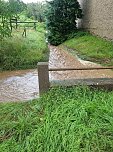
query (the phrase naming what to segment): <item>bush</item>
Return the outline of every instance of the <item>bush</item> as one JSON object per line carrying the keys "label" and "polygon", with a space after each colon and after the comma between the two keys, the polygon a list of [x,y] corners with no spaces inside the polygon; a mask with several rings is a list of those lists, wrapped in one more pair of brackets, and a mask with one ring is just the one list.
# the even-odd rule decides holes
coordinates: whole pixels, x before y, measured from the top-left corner
{"label": "bush", "polygon": [[77,18],[81,18],[82,16],[82,11],[79,4],[77,0],[67,0],[69,1],[61,0],[63,1],[57,0],[58,1],[52,0],[54,1],[48,2],[48,9],[46,17],[47,17],[47,21],[46,23],[48,32],[47,36],[48,38],[48,42],[51,44],[56,45],[60,44],[67,39],[70,34],[74,32],[77,28],[76,23]]}

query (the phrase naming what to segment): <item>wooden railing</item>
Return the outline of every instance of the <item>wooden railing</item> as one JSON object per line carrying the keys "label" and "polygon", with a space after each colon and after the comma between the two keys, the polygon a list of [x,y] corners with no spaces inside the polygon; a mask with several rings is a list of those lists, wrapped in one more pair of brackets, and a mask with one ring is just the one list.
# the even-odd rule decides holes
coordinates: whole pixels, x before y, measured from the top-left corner
{"label": "wooden railing", "polygon": [[86,70],[84,71],[89,70],[102,70],[103,69],[104,70],[109,69],[113,69],[113,65],[112,67],[95,67],[81,68],[50,68],[49,71],[68,71],[72,70],[76,71],[81,70]]}
{"label": "wooden railing", "polygon": [[31,23],[34,24],[34,28],[36,31],[36,24],[39,22],[33,21],[20,21],[14,20],[10,20],[9,24],[10,22],[11,31],[13,27],[12,23],[13,24],[16,24],[16,30],[18,28],[18,24],[28,23],[31,24]]}
{"label": "wooden railing", "polygon": [[[73,71],[84,70],[100,70],[113,69],[113,66],[109,67],[96,67],[80,68],[49,68],[48,63],[49,62],[39,62],[38,65],[38,74],[39,90],[39,94],[42,94],[48,91],[50,87],[49,75],[49,71],[70,71],[75,70]],[[90,79],[91,78],[87,79],[82,79],[68,80],[67,82],[65,81],[59,81],[59,84],[57,80],[57,83],[59,85],[65,85],[65,86],[86,84],[87,85],[97,87],[95,86],[101,87],[113,89],[113,78],[96,78]]]}

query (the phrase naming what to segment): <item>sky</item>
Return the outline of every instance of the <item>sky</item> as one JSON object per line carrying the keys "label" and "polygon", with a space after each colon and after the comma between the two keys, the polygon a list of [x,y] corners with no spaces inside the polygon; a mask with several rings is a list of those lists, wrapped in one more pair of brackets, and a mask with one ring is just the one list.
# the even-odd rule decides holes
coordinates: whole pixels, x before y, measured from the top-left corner
{"label": "sky", "polygon": [[46,0],[21,0],[25,3],[29,3],[34,2],[41,2]]}
{"label": "sky", "polygon": [[[38,2],[42,2],[47,0],[22,0],[23,2],[27,4],[28,3],[30,3],[35,2],[33,3]],[[7,1],[9,0],[4,0]],[[48,0],[48,1],[49,1],[50,0]]]}

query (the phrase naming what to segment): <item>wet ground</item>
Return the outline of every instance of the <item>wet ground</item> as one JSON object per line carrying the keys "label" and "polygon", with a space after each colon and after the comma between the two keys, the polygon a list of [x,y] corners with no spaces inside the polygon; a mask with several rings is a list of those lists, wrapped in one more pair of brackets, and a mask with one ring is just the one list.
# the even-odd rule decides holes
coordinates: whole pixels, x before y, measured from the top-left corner
{"label": "wet ground", "polygon": [[13,102],[18,101],[22,101],[31,100],[37,97],[38,95],[38,81],[37,70],[20,70],[18,71],[4,72],[0,73],[0,102],[7,101],[5,102],[15,101]]}
{"label": "wet ground", "polygon": [[[38,92],[38,73],[36,69],[32,70],[22,70],[9,72],[4,72],[0,73],[0,102],[7,101],[5,102],[16,101],[22,101],[31,100],[38,97],[39,96]],[[82,60],[77,57],[74,57],[67,52],[57,47],[50,46],[50,52],[49,67],[52,68],[58,68],[75,67],[79,68],[86,67],[99,67],[100,65],[87,61]],[[113,71],[109,70],[93,70],[91,71],[76,71],[54,72],[50,72],[50,80],[59,80],[76,79],[95,78],[113,78]]]}
{"label": "wet ground", "polygon": [[[61,68],[67,68],[67,67],[71,68],[75,67],[76,68],[80,68],[85,67],[83,68],[92,67],[99,67],[101,66],[97,64],[92,62],[86,61],[83,60],[77,57],[77,56],[75,57],[67,52],[67,51],[61,49],[61,48],[50,46],[50,54],[49,67],[52,68],[56,68],[54,67]],[[113,78],[113,71],[109,70],[94,70],[86,71],[80,70],[82,71],[67,71],[63,72],[65,71],[51,72],[50,75],[50,79],[52,80],[56,79],[60,80],[73,79],[77,79],[94,78]]]}

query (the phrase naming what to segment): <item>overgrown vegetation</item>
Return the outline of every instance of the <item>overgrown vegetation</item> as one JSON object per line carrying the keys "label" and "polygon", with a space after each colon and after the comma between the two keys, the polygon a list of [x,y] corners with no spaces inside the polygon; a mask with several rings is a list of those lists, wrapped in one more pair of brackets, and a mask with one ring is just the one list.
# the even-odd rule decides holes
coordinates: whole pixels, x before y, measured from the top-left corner
{"label": "overgrown vegetation", "polygon": [[9,152],[54,152],[95,152],[99,151],[104,152],[113,152],[113,92],[109,92],[97,90],[90,90],[89,88],[81,87],[77,87],[75,88],[54,88],[47,93],[38,100],[31,101],[26,103],[0,103],[0,118],[1,116],[0,127],[1,133],[0,137],[1,143],[0,147],[0,151]]}
{"label": "overgrown vegetation", "polygon": [[36,3],[28,3],[27,6],[27,11],[26,9],[25,13],[27,17],[32,19],[35,20],[39,21],[40,22],[44,22],[45,21],[45,17],[46,3],[38,2]]}
{"label": "overgrown vegetation", "polygon": [[[23,103],[0,103],[0,131],[1,129],[0,138],[0,152],[10,152],[98,152],[113,152],[113,92],[108,92],[100,90],[91,90],[85,87],[75,87],[73,88],[53,88],[46,94],[39,99]],[[49,10],[47,16],[48,41],[52,44],[57,45],[74,36],[74,38],[65,42],[60,46],[68,49],[72,49],[86,57],[86,55],[92,60],[108,64],[113,66],[113,45],[112,43],[92,35],[86,32],[77,32],[76,24],[75,20],[82,17],[82,11],[77,0],[54,0],[49,3]],[[1,70],[10,70],[31,68],[35,68],[38,61],[48,61],[48,48],[45,41],[45,32],[44,23],[38,24],[37,31],[27,29],[27,37],[22,37],[23,29],[27,26],[24,24],[16,30],[13,29],[12,37],[8,38],[2,38],[0,49],[0,60]],[[0,16],[3,19],[0,25],[0,31],[3,36],[10,36],[10,28],[8,21],[18,13],[24,6],[20,0],[10,0],[7,2],[0,0],[2,16]],[[28,4],[31,9],[27,13],[27,17],[25,11],[21,14],[23,18],[31,20],[33,19],[44,21],[43,14],[39,14],[44,11],[42,7],[37,10],[38,6]],[[9,8],[7,11],[7,4],[11,1],[11,9],[14,14],[9,14]],[[15,5],[13,5],[18,3],[23,5],[20,8]],[[8,11],[8,17],[3,15]]]}
{"label": "overgrown vegetation", "polygon": [[49,2],[48,3],[48,9],[46,15],[47,21],[46,23],[48,32],[47,36],[48,38],[48,42],[53,45],[57,45],[60,44],[66,40],[69,36],[71,34],[76,31],[77,28],[76,23],[77,18],[81,18],[82,16],[82,11],[79,2],[76,0],[57,0],[53,0]]}
{"label": "overgrown vegetation", "polygon": [[[34,31],[27,28],[30,27],[36,29],[36,24],[32,23],[23,23],[21,24],[16,22],[23,21],[32,21],[36,20],[41,22],[44,21],[44,17],[43,12],[44,14],[45,5],[41,3],[24,4],[21,0],[10,0],[6,1],[4,0],[0,0],[0,44],[0,71],[3,70],[10,70],[21,69],[32,68],[36,68],[37,62],[42,61],[48,61],[48,48],[45,41],[45,28],[44,23],[38,23],[37,31]],[[26,35],[26,28],[27,30],[27,37],[22,37],[22,35]]]}
{"label": "overgrown vegetation", "polygon": [[23,37],[22,38],[23,28],[18,29],[20,30],[13,30],[13,36],[9,38],[6,38],[1,41],[0,56],[0,60],[1,70],[10,70],[21,69],[32,68],[36,68],[37,64],[37,62],[42,61],[48,61],[49,50],[48,49],[47,45],[45,41],[45,32],[43,23],[38,23],[37,31],[33,30],[27,29],[27,38]]}
{"label": "overgrown vegetation", "polygon": [[0,0],[0,39],[2,39],[4,37],[11,36],[11,27],[9,21],[10,23],[11,19],[16,18],[18,18],[18,14],[22,12],[26,7],[26,5],[20,0],[10,0],[6,1],[4,0]]}
{"label": "overgrown vegetation", "polygon": [[69,49],[72,49],[73,51],[73,53],[77,54],[86,59],[89,60],[100,63],[104,65],[113,65],[113,42],[105,40],[101,38],[90,34],[91,33],[79,31],[73,35],[75,36],[75,37],[67,41],[62,44],[62,47],[65,46]]}

